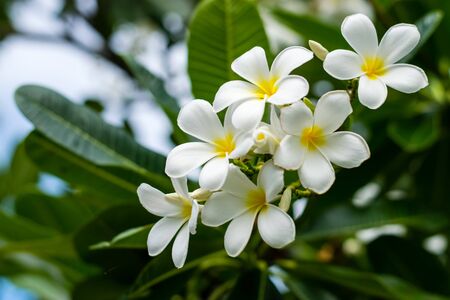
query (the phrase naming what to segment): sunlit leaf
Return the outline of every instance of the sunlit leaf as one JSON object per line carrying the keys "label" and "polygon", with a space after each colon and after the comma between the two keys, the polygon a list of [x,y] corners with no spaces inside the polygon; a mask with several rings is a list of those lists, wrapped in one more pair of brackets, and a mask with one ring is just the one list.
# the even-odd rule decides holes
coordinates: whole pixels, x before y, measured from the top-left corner
{"label": "sunlit leaf", "polygon": [[247,0],[208,0],[200,3],[196,9],[189,26],[188,53],[188,71],[191,79],[193,95],[197,98],[212,101],[218,88],[227,81],[237,78],[232,72],[230,67],[233,60],[255,46],[260,46],[268,50],[268,42],[261,19],[254,3]]}

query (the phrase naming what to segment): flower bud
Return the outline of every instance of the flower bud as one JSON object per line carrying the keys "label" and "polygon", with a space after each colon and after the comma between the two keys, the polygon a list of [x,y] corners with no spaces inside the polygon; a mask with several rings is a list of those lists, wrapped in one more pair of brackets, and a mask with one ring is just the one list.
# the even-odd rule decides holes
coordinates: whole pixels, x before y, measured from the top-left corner
{"label": "flower bud", "polygon": [[319,43],[313,40],[309,40],[308,42],[309,46],[312,51],[319,59],[323,61],[329,52],[328,50]]}
{"label": "flower bud", "polygon": [[212,192],[206,189],[200,188],[191,193],[191,197],[200,202],[205,201],[207,201],[212,194]]}
{"label": "flower bud", "polygon": [[291,187],[287,187],[283,193],[281,197],[281,199],[279,203],[279,208],[284,211],[287,212],[290,206],[292,194],[292,189]]}

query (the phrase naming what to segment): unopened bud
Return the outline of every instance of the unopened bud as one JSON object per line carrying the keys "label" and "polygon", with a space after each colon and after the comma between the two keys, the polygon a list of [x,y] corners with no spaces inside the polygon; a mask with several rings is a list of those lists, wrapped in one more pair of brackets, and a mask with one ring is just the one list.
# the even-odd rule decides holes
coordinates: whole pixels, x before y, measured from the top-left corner
{"label": "unopened bud", "polygon": [[212,192],[206,189],[200,188],[191,193],[191,197],[200,202],[205,201],[207,201],[212,194]]}
{"label": "unopened bud", "polygon": [[326,48],[319,43],[313,40],[309,40],[308,42],[309,46],[312,51],[319,59],[323,61],[329,52]]}
{"label": "unopened bud", "polygon": [[279,203],[279,208],[282,210],[286,212],[288,211],[291,203],[292,192],[292,188],[291,187],[287,187],[289,188],[286,188],[281,197],[281,199]]}

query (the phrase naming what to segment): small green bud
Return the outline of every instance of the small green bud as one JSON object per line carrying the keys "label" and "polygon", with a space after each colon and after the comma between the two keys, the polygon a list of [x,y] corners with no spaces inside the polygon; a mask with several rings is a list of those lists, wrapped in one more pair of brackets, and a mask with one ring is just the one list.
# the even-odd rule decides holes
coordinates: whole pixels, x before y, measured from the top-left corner
{"label": "small green bud", "polygon": [[319,59],[323,61],[329,52],[326,48],[319,43],[313,40],[309,40],[308,42],[309,46],[312,51]]}

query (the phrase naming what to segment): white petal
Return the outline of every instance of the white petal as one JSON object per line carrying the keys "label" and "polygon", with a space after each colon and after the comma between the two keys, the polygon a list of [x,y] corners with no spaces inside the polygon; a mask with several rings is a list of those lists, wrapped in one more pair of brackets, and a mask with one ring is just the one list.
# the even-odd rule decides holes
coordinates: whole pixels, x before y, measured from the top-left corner
{"label": "white petal", "polygon": [[366,16],[362,14],[355,14],[345,18],[341,26],[341,31],[343,35],[346,40],[356,52],[362,56],[371,56],[375,54],[378,47],[378,40],[376,30],[371,20]]}
{"label": "white petal", "polygon": [[240,198],[245,198],[250,191],[257,188],[255,184],[236,166],[230,164],[229,167],[227,179],[222,187],[222,190],[227,192]]}
{"label": "white petal", "polygon": [[340,132],[332,133],[326,137],[326,143],[320,147],[321,152],[333,163],[344,168],[353,168],[358,166],[370,157],[370,151],[368,145],[362,137],[352,132],[342,131]]}
{"label": "white petal", "polygon": [[139,186],[137,191],[139,200],[142,205],[146,210],[155,215],[160,216],[173,216],[179,214],[181,208],[175,204],[170,202],[165,199],[165,195],[160,191],[147,184],[144,183]]}
{"label": "white petal", "polygon": [[287,107],[281,108],[281,125],[284,130],[289,134],[298,136],[302,133],[305,128],[310,128],[313,124],[313,115],[310,109],[301,101],[293,104]]}
{"label": "white petal", "polygon": [[417,45],[420,39],[420,34],[416,26],[411,24],[398,24],[393,26],[386,32],[381,41],[378,50],[378,56],[384,59],[385,64],[388,65],[396,62],[404,57],[412,51]]}
{"label": "white petal", "polygon": [[258,175],[257,182],[257,187],[262,187],[265,192],[267,201],[271,201],[280,193],[284,186],[284,171],[280,168],[274,165],[273,160],[268,160],[263,166],[260,171]]}
{"label": "white petal", "polygon": [[326,192],[331,186],[335,179],[335,175],[334,170],[328,159],[323,156],[318,150],[311,150],[305,155],[305,160],[302,166],[299,170],[300,181],[304,187],[308,188],[319,194]]}
{"label": "white petal", "polygon": [[250,130],[256,128],[263,116],[264,112],[265,105],[265,101],[259,100],[249,100],[237,106],[232,116],[232,122],[235,127],[241,130]]}
{"label": "white petal", "polygon": [[202,169],[199,178],[199,183],[200,187],[208,190],[215,191],[221,188],[224,183],[227,176],[229,163],[227,157],[215,157],[206,163]]}
{"label": "white petal", "polygon": [[309,85],[307,80],[301,76],[293,75],[288,76],[284,77],[276,82],[275,85],[277,87],[277,91],[271,96],[266,100],[273,104],[280,105],[289,104],[299,100],[306,96],[309,90]]}
{"label": "white petal", "polygon": [[303,47],[297,46],[293,46],[285,49],[278,54],[274,60],[272,64],[270,72],[273,76],[280,77],[285,76],[291,73],[295,69],[302,65],[313,58],[313,52]]}
{"label": "white petal", "polygon": [[185,132],[201,140],[212,143],[216,138],[224,136],[224,130],[218,117],[209,103],[203,100],[194,100],[183,107],[180,112],[178,118],[178,126]]}
{"label": "white petal", "polygon": [[187,185],[187,177],[183,176],[184,177],[175,178],[171,178],[172,184],[174,188],[176,193],[186,199],[190,199],[189,193]]}
{"label": "white petal", "polygon": [[264,49],[260,47],[254,47],[237,58],[233,61],[231,65],[231,69],[236,73],[247,80],[255,84],[262,80],[266,80],[269,79],[270,74]]}
{"label": "white petal", "polygon": [[271,106],[270,119],[270,128],[272,133],[275,134],[276,137],[280,138],[284,137],[285,134],[283,128],[282,130],[281,121],[276,111],[276,107],[273,105]]}
{"label": "white petal", "polygon": [[174,241],[174,243],[172,249],[172,259],[176,267],[179,268],[183,267],[187,256],[189,241],[190,236],[188,223],[187,225],[186,223],[181,229],[177,235]]}
{"label": "white petal", "polygon": [[167,246],[177,232],[180,228],[186,221],[184,218],[176,217],[164,217],[156,223],[152,227],[148,236],[147,243],[149,255],[155,256],[161,253]]}
{"label": "white petal", "polygon": [[352,108],[350,103],[350,99],[346,91],[332,91],[323,95],[319,100],[316,106],[314,114],[314,124],[318,126],[323,130],[326,135],[335,131],[343,124],[345,120],[352,112]]}
{"label": "white petal", "polygon": [[167,158],[165,171],[168,176],[173,177],[180,177],[185,176],[191,171],[196,168],[200,166],[212,158],[216,156],[215,150],[214,146],[206,143],[200,142],[191,142],[189,143],[182,144],[174,148],[169,154]]}
{"label": "white petal", "polygon": [[335,78],[342,80],[347,80],[359,77],[363,74],[362,68],[363,62],[360,56],[354,52],[347,50],[337,50],[330,52],[326,57],[323,66],[326,72]]}
{"label": "white petal", "polygon": [[250,132],[244,132],[240,134],[238,134],[235,138],[235,140],[236,148],[230,153],[229,158],[233,159],[238,158],[239,158],[246,155],[254,144],[254,141]]}
{"label": "white petal", "polygon": [[388,67],[386,74],[379,78],[386,84],[386,85],[396,90],[400,91],[404,93],[414,93],[428,85],[428,80],[426,75],[422,69],[413,65],[407,64],[395,64]]}
{"label": "white petal", "polygon": [[198,217],[200,211],[200,207],[197,201],[193,200],[192,202],[192,206],[191,213],[188,224],[189,226],[189,230],[191,234],[195,234],[196,232]]}
{"label": "white petal", "polygon": [[214,193],[206,203],[202,210],[202,223],[208,226],[216,227],[221,225],[238,216],[247,210],[245,203],[245,198],[237,197],[227,192],[218,192]]}
{"label": "white petal", "polygon": [[304,147],[300,141],[300,137],[296,136],[289,135],[284,137],[274,155],[274,163],[279,166],[285,169],[290,170],[296,170],[300,168],[304,160],[307,149],[308,148]]}
{"label": "white petal", "polygon": [[387,88],[385,83],[379,79],[370,79],[366,76],[362,76],[359,81],[358,92],[358,97],[360,102],[365,106],[371,109],[375,109],[381,106],[385,102],[387,95]]}
{"label": "white petal", "polygon": [[247,100],[253,99],[257,99],[256,92],[258,88],[254,85],[245,81],[237,80],[227,82],[221,86],[217,92],[213,103],[213,107],[216,112],[218,112],[231,105],[237,102]]}
{"label": "white petal", "polygon": [[258,210],[249,210],[232,220],[229,225],[226,231],[224,241],[225,249],[229,256],[234,257],[238,256],[243,250],[247,244],[251,235],[255,218],[257,214]]}
{"label": "white petal", "polygon": [[226,133],[229,133],[234,134],[238,131],[240,131],[233,125],[232,121],[232,117],[236,108],[242,103],[237,103],[228,107],[228,108],[226,111],[224,119],[224,129]]}
{"label": "white petal", "polygon": [[259,212],[257,223],[259,232],[263,240],[270,246],[278,249],[283,247],[287,245],[295,240],[295,225],[291,217],[286,213],[279,208],[273,205],[267,205]]}

